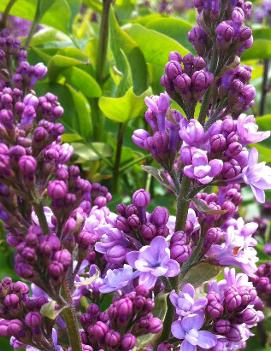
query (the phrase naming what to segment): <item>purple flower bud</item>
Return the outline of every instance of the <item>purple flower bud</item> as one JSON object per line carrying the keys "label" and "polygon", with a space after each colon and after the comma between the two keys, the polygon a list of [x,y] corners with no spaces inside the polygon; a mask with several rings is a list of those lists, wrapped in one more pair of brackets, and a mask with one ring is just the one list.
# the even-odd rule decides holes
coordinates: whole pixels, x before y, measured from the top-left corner
{"label": "purple flower bud", "polygon": [[34,66],[34,73],[37,78],[37,79],[41,79],[45,77],[47,73],[47,68],[43,63],[39,63]]}
{"label": "purple flower bud", "polygon": [[231,327],[231,323],[227,320],[219,320],[215,322],[214,326],[215,330],[218,334],[222,334],[223,335],[229,333]]}
{"label": "purple flower bud", "polygon": [[49,266],[48,270],[50,275],[54,278],[57,279],[63,276],[64,269],[63,265],[59,262],[52,262]]}
{"label": "purple flower bud", "polygon": [[134,214],[130,216],[127,219],[127,223],[128,223],[130,227],[135,228],[137,228],[140,224],[140,220],[138,216]]}
{"label": "purple flower bud", "polygon": [[65,182],[61,180],[53,180],[55,181],[51,181],[48,186],[48,195],[54,200],[64,199],[67,194],[68,191],[67,186]]}
{"label": "purple flower bud", "polygon": [[72,261],[72,257],[70,252],[66,249],[62,249],[64,250],[57,251],[54,256],[54,259],[62,264],[65,268],[69,267]]}
{"label": "purple flower bud", "polygon": [[161,332],[161,331],[163,327],[163,323],[160,319],[156,317],[151,317],[153,318],[150,318],[148,322],[149,322],[148,325],[148,332],[156,334]]}
{"label": "purple flower bud", "polygon": [[37,163],[35,159],[31,156],[25,156],[27,155],[23,156],[22,156],[19,161],[19,168],[23,175],[28,176],[33,176],[35,172],[37,167]]}
{"label": "purple flower bud", "polygon": [[191,83],[191,78],[185,73],[182,74],[177,76],[174,80],[174,86],[177,92],[178,92],[181,94],[186,94],[190,91]]}
{"label": "purple flower bud", "polygon": [[169,61],[174,61],[181,62],[182,60],[182,58],[180,54],[178,54],[180,53],[176,51],[172,51],[171,53],[170,51],[169,57]]}
{"label": "purple flower bud", "polygon": [[171,61],[167,63],[165,67],[165,72],[168,78],[171,80],[175,79],[178,75],[182,73],[182,71],[180,63],[177,61]]}
{"label": "purple flower bud", "polygon": [[239,293],[233,288],[229,288],[225,293],[225,305],[228,311],[231,312],[235,311],[238,307],[240,307],[242,303],[242,299]]}
{"label": "purple flower bud", "polygon": [[8,326],[8,334],[15,337],[19,335],[23,331],[24,327],[23,323],[19,320],[17,319],[13,319],[15,320],[11,320]]}
{"label": "purple flower bud", "polygon": [[242,338],[241,332],[238,325],[232,325],[229,332],[226,335],[226,336],[230,341],[235,342],[239,342],[243,339]]}
{"label": "purple flower bud", "polygon": [[209,72],[202,70],[201,70],[193,73],[191,80],[191,83],[194,91],[201,92],[207,89],[210,84],[212,83],[213,79],[213,75]]}
{"label": "purple flower bud", "polygon": [[7,295],[4,299],[4,305],[8,307],[16,307],[18,304],[20,300],[19,297],[15,294],[11,294]]}
{"label": "purple flower bud", "polygon": [[240,39],[241,41],[245,41],[249,39],[250,39],[250,38],[252,35],[252,30],[248,27],[243,27],[240,31],[240,35],[239,33]]}
{"label": "purple flower bud", "polygon": [[121,338],[120,334],[116,331],[112,330],[110,330],[106,333],[105,337],[105,341],[106,345],[110,348],[115,348],[120,344]]}
{"label": "purple flower bud", "polygon": [[129,333],[127,333],[122,337],[121,341],[120,348],[121,351],[129,351],[133,349],[135,347],[136,343],[136,338],[133,334]]}
{"label": "purple flower bud", "polygon": [[133,305],[132,301],[128,298],[124,298],[122,299],[117,301],[116,307],[117,309],[117,317],[118,321],[122,324],[127,322],[131,316],[133,312]]}
{"label": "purple flower bud", "polygon": [[151,214],[150,219],[151,223],[152,223],[156,226],[165,226],[167,223],[168,222],[169,214],[167,209],[163,207],[157,206],[153,211]]}
{"label": "purple flower bud", "polygon": [[226,21],[223,21],[218,25],[216,29],[217,41],[218,45],[222,46],[222,48],[225,44],[226,43],[231,43],[234,37],[234,30],[232,26]]}
{"label": "purple flower bud", "polygon": [[240,319],[240,323],[244,323],[251,327],[257,324],[258,320],[258,318],[257,311],[253,308],[246,308],[238,317],[238,322]]}
{"label": "purple flower bud", "polygon": [[149,205],[150,201],[150,196],[149,192],[148,192],[143,189],[139,189],[134,193],[132,197],[132,201],[134,205],[140,208],[145,208]]}
{"label": "purple flower bud", "polygon": [[216,134],[218,135],[214,135],[210,138],[210,142],[211,150],[212,152],[217,153],[225,150],[226,148],[226,138],[222,135],[224,134]]}
{"label": "purple flower bud", "polygon": [[1,337],[5,337],[10,336],[8,330],[9,321],[4,320],[0,320],[0,335]]}
{"label": "purple flower bud", "polygon": [[40,313],[38,312],[30,312],[26,314],[25,318],[25,322],[27,326],[31,328],[35,328],[40,326],[42,322],[42,318]]}
{"label": "purple flower bud", "polygon": [[140,230],[141,235],[142,235],[145,240],[152,240],[156,234],[156,227],[151,223],[146,223],[148,224],[143,224]]}
{"label": "purple flower bud", "polygon": [[86,231],[81,231],[76,239],[78,244],[80,248],[85,249],[87,249],[92,243],[92,245],[95,244],[96,240],[97,242],[99,238],[97,235],[93,234],[90,233]]}
{"label": "purple flower bud", "polygon": [[25,279],[30,279],[32,278],[34,274],[33,267],[31,265],[24,263],[17,263],[19,264],[15,265],[15,270],[17,274],[21,277]]}

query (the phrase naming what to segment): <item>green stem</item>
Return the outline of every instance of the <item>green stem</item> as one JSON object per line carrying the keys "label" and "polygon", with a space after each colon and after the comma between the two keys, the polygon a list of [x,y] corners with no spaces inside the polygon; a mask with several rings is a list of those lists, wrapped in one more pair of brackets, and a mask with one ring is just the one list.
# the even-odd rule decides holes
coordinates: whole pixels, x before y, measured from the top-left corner
{"label": "green stem", "polygon": [[99,42],[97,54],[96,69],[96,76],[98,83],[102,83],[104,79],[104,75],[105,65],[107,53],[108,44],[109,30],[109,18],[110,8],[112,1],[113,0],[103,0],[103,6],[101,22],[100,29],[99,38]]}
{"label": "green stem", "polygon": [[39,221],[39,223],[42,229],[44,234],[48,234],[49,233],[49,229],[46,217],[44,213],[43,207],[42,203],[34,203],[33,205],[34,209]]}
{"label": "green stem", "polygon": [[188,212],[189,205],[190,199],[189,201],[188,196],[190,189],[190,180],[187,176],[183,176],[181,183],[180,190],[177,200],[177,209],[176,216],[175,231],[179,231],[184,230],[186,222],[186,220]]}
{"label": "green stem", "polygon": [[[184,230],[186,222],[190,200],[188,200],[188,196],[190,189],[190,181],[189,177],[183,176],[180,187],[180,191],[177,200],[176,222],[175,225],[175,232],[178,231]],[[158,341],[161,342],[168,339],[170,335],[172,322],[175,315],[175,312],[172,304],[168,298],[168,308],[166,316],[164,322],[163,331]],[[173,288],[178,292],[179,290],[179,284],[180,278],[178,276],[171,279],[171,283]]]}
{"label": "green stem", "polygon": [[120,174],[124,172],[135,165],[140,163],[142,161],[146,160],[151,156],[147,155],[145,155],[143,156],[138,158],[132,161],[120,168]]}
{"label": "green stem", "polygon": [[[97,52],[96,63],[96,78],[98,83],[102,87],[104,80],[104,75],[106,63],[107,51],[108,47],[109,27],[109,19],[110,7],[113,0],[103,0],[103,7],[100,27],[98,48]],[[104,119],[98,105],[98,99],[94,99],[92,105],[92,113],[93,133],[95,140],[103,140]]]}
{"label": "green stem", "polygon": [[17,0],[10,0],[7,5],[2,15],[1,23],[0,24],[0,28],[5,28],[7,24],[7,19],[9,15],[11,9]]}
{"label": "green stem", "polygon": [[64,297],[68,304],[69,305],[65,308],[64,308],[61,314],[65,321],[66,322],[69,341],[71,348],[72,351],[82,351],[82,346],[80,334],[79,329],[79,325],[75,309],[72,304],[72,300],[67,281],[64,281],[63,286],[63,290],[62,292]]}
{"label": "green stem", "polygon": [[264,64],[263,77],[261,93],[261,99],[260,103],[259,114],[260,116],[264,115],[265,111],[267,94],[268,92],[268,77],[270,65],[270,62],[267,58],[265,61],[264,59]]}
{"label": "green stem", "polygon": [[37,3],[35,15],[33,20],[32,23],[30,30],[25,42],[25,48],[27,49],[29,46],[33,36],[35,33],[40,19],[39,10],[40,4],[40,0]]}
{"label": "green stem", "polygon": [[[205,121],[208,111],[210,100],[210,96],[211,98],[214,86],[214,82],[208,89],[205,94],[203,98],[203,100],[199,116],[198,120],[203,126],[205,122]],[[214,51],[211,59],[210,66],[210,72],[214,73],[214,75],[217,75],[217,71],[216,67],[217,63],[217,53],[215,49]]]}
{"label": "green stem", "polygon": [[126,124],[122,123],[119,124],[117,139],[117,143],[115,159],[113,173],[113,184],[112,189],[113,193],[117,193],[118,189],[119,178],[120,170],[120,164],[121,160],[122,148]]}

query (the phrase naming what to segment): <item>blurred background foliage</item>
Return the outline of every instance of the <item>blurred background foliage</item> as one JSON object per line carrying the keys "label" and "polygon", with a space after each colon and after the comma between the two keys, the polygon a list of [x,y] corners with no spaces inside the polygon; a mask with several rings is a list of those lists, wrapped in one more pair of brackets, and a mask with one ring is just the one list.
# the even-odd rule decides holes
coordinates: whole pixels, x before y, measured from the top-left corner
{"label": "blurred background foliage", "polygon": [[[194,51],[186,35],[196,21],[195,12],[191,7],[193,0],[144,1],[138,0],[53,0],[0,0],[0,10],[3,19],[7,14],[28,20],[30,28],[28,35],[22,38],[23,43],[28,49],[31,63],[44,62],[48,68],[48,77],[37,85],[37,93],[42,94],[49,91],[57,95],[65,111],[62,122],[67,130],[62,141],[71,143],[74,148],[74,160],[80,167],[85,176],[93,182],[100,182],[109,187],[113,195],[112,210],[118,202],[128,201],[131,194],[135,189],[144,187],[152,193],[154,206],[158,205],[166,206],[174,213],[174,201],[159,184],[142,170],[142,165],[153,165],[154,161],[131,142],[131,135],[133,130],[144,126],[144,96],[161,93],[160,79],[170,51],[178,51],[183,55]],[[246,51],[242,58],[242,63],[253,67],[252,83],[257,89],[257,100],[251,112],[257,117],[258,124],[262,130],[271,130],[271,37],[271,25],[265,22],[258,24],[250,22],[254,35],[254,46]],[[246,189],[244,193],[244,204],[240,212],[248,219],[256,219],[259,223],[258,237],[259,241],[258,250],[261,263],[270,260],[270,256],[264,251],[264,245],[270,241],[270,229],[271,207],[268,203],[263,210],[254,202],[252,194]],[[256,336],[246,350],[261,351],[271,351],[271,311],[267,309],[265,321],[256,332]],[[5,233],[0,226],[0,278],[7,275],[12,276],[12,254],[5,244]],[[257,145],[263,162],[271,162],[271,138]],[[9,351],[7,340],[0,340],[0,350]],[[258,5],[259,1],[254,1],[254,6]],[[271,192],[267,198],[271,202]]]}

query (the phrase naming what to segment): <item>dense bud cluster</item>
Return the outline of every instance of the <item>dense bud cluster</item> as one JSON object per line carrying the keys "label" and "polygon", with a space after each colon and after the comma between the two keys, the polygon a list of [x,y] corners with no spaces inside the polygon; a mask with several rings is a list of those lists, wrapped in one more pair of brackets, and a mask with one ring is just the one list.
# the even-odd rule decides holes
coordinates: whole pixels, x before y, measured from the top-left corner
{"label": "dense bud cluster", "polygon": [[136,344],[136,337],[150,333],[158,334],[162,328],[162,323],[160,319],[153,316],[152,311],[154,307],[154,303],[153,299],[149,297],[149,291],[142,286],[137,286],[136,290],[126,294],[114,300],[110,306],[106,311],[102,312],[97,304],[89,304],[86,312],[81,315],[80,320],[84,330],[81,335],[83,343],[90,346],[92,350],[111,349],[115,349],[123,351],[129,351],[133,349]]}
{"label": "dense bud cluster", "polygon": [[[249,83],[252,69],[238,64],[240,53],[252,45],[252,32],[244,23],[251,14],[251,4],[245,1],[195,0],[195,6],[198,12],[197,26],[190,31],[189,37],[199,56],[187,55],[182,57],[176,52],[170,53],[161,82],[167,92],[146,98],[147,109],[145,118],[149,128],[136,130],[131,137],[134,143],[151,154],[161,169],[144,168],[154,174],[177,200],[176,215],[172,217],[167,208],[153,205],[150,193],[141,188],[132,194],[132,203],[118,204],[115,213],[106,206],[112,197],[107,188],[81,178],[79,167],[71,164],[72,147],[60,141],[65,128],[58,121],[64,112],[56,96],[50,93],[38,97],[33,89],[37,81],[45,77],[47,70],[43,64],[30,65],[20,43],[5,30],[0,35],[0,127],[0,217],[7,232],[7,242],[15,251],[15,272],[31,284],[32,296],[26,284],[6,278],[0,283],[0,336],[10,336],[13,349],[24,348],[28,351],[115,351],[131,351],[137,349],[148,351],[226,351],[236,351],[244,348],[254,326],[263,319],[263,301],[269,302],[271,272],[269,263],[257,267],[256,239],[257,223],[246,223],[237,211],[242,200],[241,184],[249,184],[257,201],[264,202],[266,189],[271,189],[271,169],[264,163],[258,163],[258,152],[248,146],[269,138],[270,132],[259,132],[255,117],[242,113],[253,105],[255,90]],[[236,274],[234,268],[226,268],[224,272],[225,279],[212,279],[204,290],[205,274],[218,273],[217,267],[235,267],[243,272]],[[197,291],[189,282],[197,272]],[[202,191],[209,186],[216,186],[217,192]],[[171,98],[178,105],[177,109],[171,108]]]}

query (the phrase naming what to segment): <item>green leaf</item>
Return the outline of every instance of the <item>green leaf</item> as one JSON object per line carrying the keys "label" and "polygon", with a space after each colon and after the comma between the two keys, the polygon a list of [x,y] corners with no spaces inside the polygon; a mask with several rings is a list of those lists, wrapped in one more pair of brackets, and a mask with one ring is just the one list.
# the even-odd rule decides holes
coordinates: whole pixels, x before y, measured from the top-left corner
{"label": "green leaf", "polygon": [[99,106],[104,115],[108,118],[116,122],[120,123],[124,123],[131,119],[135,118],[141,115],[145,109],[144,98],[151,93],[150,89],[146,90],[143,94],[139,95],[140,96],[135,95],[131,87],[124,96],[115,98],[109,97],[104,97],[104,96],[99,99]]}
{"label": "green leaf", "polygon": [[72,41],[67,35],[62,32],[58,30],[53,28],[48,27],[38,31],[33,37],[31,41],[31,47],[40,46],[38,47],[48,48],[55,47],[53,48],[65,47],[65,48],[69,47],[73,47],[74,45]]}
{"label": "green leaf", "polygon": [[101,155],[106,158],[108,158],[112,156],[112,149],[110,145],[104,143],[98,142],[94,142],[90,144],[77,143],[73,143],[74,153],[79,156],[81,162],[92,161],[100,160],[102,158],[98,155]]}
{"label": "green leaf", "polygon": [[130,24],[125,27],[126,31],[138,45],[143,53],[146,61],[149,66],[152,79],[152,85],[156,93],[161,91],[162,87],[160,85],[160,79],[163,73],[164,67],[168,60],[168,56],[171,51],[178,51],[182,55],[186,55],[189,51],[175,40],[165,35],[154,30],[149,29],[142,26],[138,24]]}
{"label": "green leaf", "polygon": [[74,106],[77,113],[77,130],[80,136],[81,135],[87,141],[90,137],[92,133],[92,126],[90,108],[89,104],[87,100],[84,95],[80,92],[75,90],[74,88],[67,84],[67,87],[70,92],[72,96]]}
{"label": "green leaf", "polygon": [[96,80],[89,74],[83,70],[77,67],[71,67],[62,72],[62,75],[67,79],[68,83],[82,92],[85,96],[89,98],[95,97],[99,97],[103,94],[100,87]]}
{"label": "green leaf", "polygon": [[[264,131],[270,131],[271,121],[271,114],[267,114],[256,118],[256,122],[259,127],[259,130]],[[271,148],[271,139],[269,136],[269,138],[263,141],[259,144],[255,145],[256,147],[259,145],[266,147],[267,147]]]}
{"label": "green leaf", "polygon": [[100,0],[83,0],[83,3],[87,6],[94,10],[94,11],[101,12],[102,10],[102,1]]}
{"label": "green leaf", "polygon": [[[69,32],[70,24],[72,17],[71,9],[68,2],[69,0],[42,0],[42,4],[40,9],[40,13],[41,17],[40,22],[42,23],[58,29],[64,32]],[[36,10],[38,2],[37,0],[17,0],[11,10],[9,14],[16,16],[32,21],[35,15]],[[10,0],[1,0],[0,5],[0,12],[4,11],[9,1]],[[42,13],[41,10],[43,9],[47,9],[47,11]]]}
{"label": "green leaf", "polygon": [[163,186],[169,190],[174,193],[175,191],[175,189],[168,183],[166,178],[163,176],[164,172],[163,169],[158,169],[151,166],[147,166],[143,165],[144,166],[141,166],[143,170],[152,176]]}
{"label": "green leaf", "polygon": [[41,18],[48,9],[53,5],[54,1],[55,0],[38,0],[37,13],[38,18]]}
{"label": "green leaf", "polygon": [[250,49],[246,50],[242,56],[243,61],[244,60],[261,59],[267,59],[271,58],[271,37],[268,41],[268,39],[259,39],[255,40],[253,45]]}
{"label": "green leaf", "polygon": [[152,29],[156,31],[164,34],[172,38],[178,42],[186,48],[191,51],[194,51],[192,44],[189,41],[187,36],[188,32],[192,29],[193,26],[189,23],[183,20],[183,19],[171,17],[162,17],[149,21],[146,25],[147,28]]}
{"label": "green leaf", "polygon": [[57,303],[55,303],[57,302],[53,300],[45,304],[41,307],[40,312],[43,316],[49,318],[47,319],[55,320],[57,316],[58,316],[61,311],[62,310],[56,310]]}
{"label": "green leaf", "polygon": [[187,283],[191,283],[194,287],[198,287],[202,285],[203,283],[208,281],[213,278],[219,274],[221,268],[219,266],[208,264],[210,263],[203,262],[196,265],[189,270],[185,276],[182,281],[183,284]]}
{"label": "green leaf", "polygon": [[[137,43],[120,27],[116,18],[112,10],[110,16],[110,44],[118,70],[119,69],[124,75],[127,70],[127,59],[131,68],[131,75],[132,73],[134,91],[136,94],[140,94],[147,89],[147,68],[144,56]],[[123,58],[125,54],[126,58],[124,60]]]}
{"label": "green leaf", "polygon": [[83,139],[88,139],[92,131],[91,124],[90,108],[87,99],[79,92],[78,92],[69,85],[64,85],[56,83],[50,83],[40,82],[36,88],[38,94],[44,94],[49,91],[58,96],[60,102],[64,109],[64,115],[60,121],[65,127],[65,132],[79,135]]}
{"label": "green leaf", "polygon": [[216,210],[209,207],[208,206],[205,202],[198,198],[194,197],[192,201],[193,201],[194,204],[198,211],[205,213],[208,215],[222,215],[227,213],[229,211],[225,210]]}
{"label": "green leaf", "polygon": [[53,81],[57,80],[58,75],[60,74],[62,70],[69,68],[73,66],[79,65],[88,62],[84,61],[80,60],[80,59],[62,55],[56,54],[51,59],[48,64],[48,75],[50,80]]}

